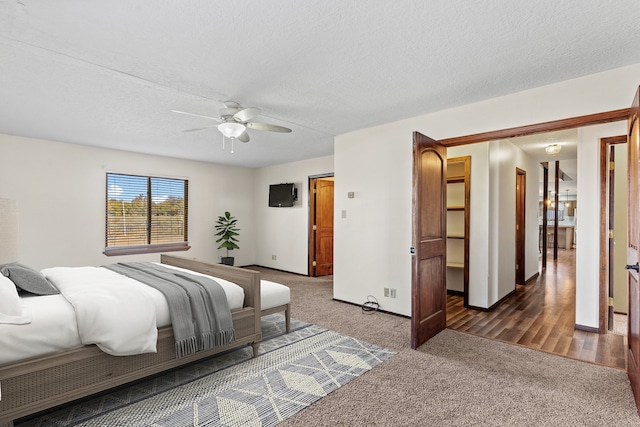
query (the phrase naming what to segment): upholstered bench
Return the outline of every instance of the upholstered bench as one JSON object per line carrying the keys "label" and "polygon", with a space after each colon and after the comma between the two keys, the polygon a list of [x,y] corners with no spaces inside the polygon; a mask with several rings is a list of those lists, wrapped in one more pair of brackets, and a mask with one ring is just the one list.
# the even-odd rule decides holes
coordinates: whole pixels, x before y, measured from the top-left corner
{"label": "upholstered bench", "polygon": [[261,316],[265,316],[271,314],[284,311],[285,317],[286,332],[290,333],[290,290],[287,286],[277,283],[265,280],[261,280]]}

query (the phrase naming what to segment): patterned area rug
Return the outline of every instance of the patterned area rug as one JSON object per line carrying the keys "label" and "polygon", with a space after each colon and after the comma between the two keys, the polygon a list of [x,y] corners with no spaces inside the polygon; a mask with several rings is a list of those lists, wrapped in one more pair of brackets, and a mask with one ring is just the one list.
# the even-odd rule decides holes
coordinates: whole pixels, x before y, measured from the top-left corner
{"label": "patterned area rug", "polygon": [[147,426],[167,427],[188,426],[273,426],[393,356],[395,352],[303,322],[292,319],[292,333],[284,334],[284,317],[279,313],[262,318],[263,341],[260,346],[260,355],[253,360],[251,347],[239,349],[106,394],[76,402],[52,411],[15,422],[16,427],[53,426]]}

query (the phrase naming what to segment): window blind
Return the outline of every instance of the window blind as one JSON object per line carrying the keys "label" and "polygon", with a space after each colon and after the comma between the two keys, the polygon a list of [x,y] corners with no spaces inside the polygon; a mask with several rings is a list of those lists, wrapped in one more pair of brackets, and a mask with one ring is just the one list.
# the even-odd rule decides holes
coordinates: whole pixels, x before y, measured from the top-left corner
{"label": "window blind", "polygon": [[148,252],[143,249],[155,245],[161,245],[159,251],[170,250],[165,245],[178,244],[184,246],[188,240],[188,181],[179,179],[107,173],[106,220],[106,254],[110,248],[135,247],[142,248],[141,252]]}

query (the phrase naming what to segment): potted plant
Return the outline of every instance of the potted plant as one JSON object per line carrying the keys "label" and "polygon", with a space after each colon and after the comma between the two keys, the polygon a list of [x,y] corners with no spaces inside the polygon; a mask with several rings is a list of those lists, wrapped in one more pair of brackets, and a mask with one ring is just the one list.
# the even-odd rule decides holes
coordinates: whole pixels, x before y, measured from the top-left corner
{"label": "potted plant", "polygon": [[218,249],[226,248],[226,257],[221,257],[221,263],[227,265],[234,266],[234,257],[229,256],[229,251],[235,249],[240,249],[237,244],[238,240],[235,236],[239,236],[240,229],[236,228],[237,219],[234,217],[227,211],[223,216],[219,216],[215,226],[216,232],[215,236],[219,236],[215,243],[220,243]]}

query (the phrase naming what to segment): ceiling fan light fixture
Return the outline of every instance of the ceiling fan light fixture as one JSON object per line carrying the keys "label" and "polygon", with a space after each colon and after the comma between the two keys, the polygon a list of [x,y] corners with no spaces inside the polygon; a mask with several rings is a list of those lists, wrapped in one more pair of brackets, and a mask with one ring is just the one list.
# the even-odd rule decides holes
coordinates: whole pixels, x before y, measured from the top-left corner
{"label": "ceiling fan light fixture", "polygon": [[217,126],[219,130],[225,137],[234,139],[239,137],[245,130],[246,126],[243,124],[235,122],[224,122]]}
{"label": "ceiling fan light fixture", "polygon": [[559,144],[556,143],[548,145],[545,149],[546,153],[551,154],[549,155],[554,155],[559,154],[562,148]]}

